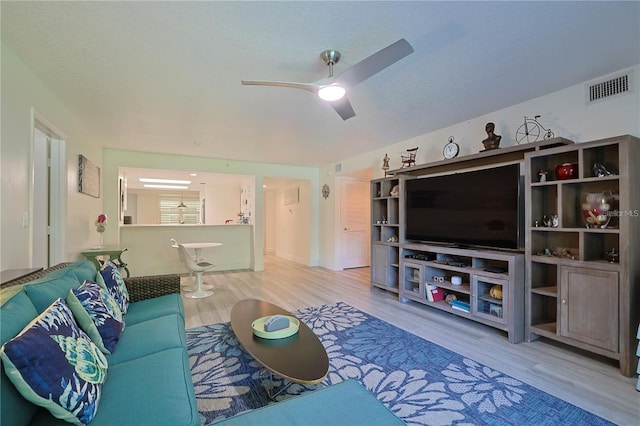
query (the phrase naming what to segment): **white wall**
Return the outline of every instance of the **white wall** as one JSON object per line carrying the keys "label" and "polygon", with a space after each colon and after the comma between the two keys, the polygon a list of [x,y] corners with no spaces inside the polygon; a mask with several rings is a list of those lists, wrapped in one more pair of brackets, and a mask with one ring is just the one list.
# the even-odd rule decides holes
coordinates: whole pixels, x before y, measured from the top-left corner
{"label": "white wall", "polygon": [[[129,199],[125,215],[132,215],[134,225],[135,224],[160,224],[160,215],[158,194],[152,191],[140,190],[129,190],[128,195]],[[135,206],[133,204],[134,198],[135,196]],[[135,216],[133,209],[135,207]]]}
{"label": "white wall", "polygon": [[[482,140],[486,138],[485,125],[490,121],[496,123],[496,133],[502,136],[501,147],[515,146],[515,131],[523,123],[523,116],[543,115],[540,120],[547,128],[551,128],[557,137],[563,137],[578,143],[625,134],[640,137],[640,64],[631,68],[632,73],[633,87],[631,93],[587,105],[585,101],[585,83],[580,84],[506,108],[488,113],[454,125],[350,158],[341,160],[342,172],[334,172],[335,164],[327,165],[320,169],[321,185],[327,182],[332,188],[336,185],[335,177],[349,174],[369,168],[373,168],[376,178],[384,177],[384,173],[381,169],[383,157],[388,154],[391,159],[390,164],[392,169],[401,168],[400,156],[406,153],[406,149],[418,146],[417,165],[443,159],[442,150],[449,137],[453,135],[460,146],[460,156],[476,153],[483,149]],[[335,197],[328,203],[322,203],[320,251],[321,265],[335,270],[337,253],[336,246],[336,207],[329,204],[335,203]],[[629,70],[626,69],[594,80],[599,81]]]}
{"label": "white wall", "polygon": [[[496,123],[496,133],[502,136],[500,147],[515,146],[515,131],[522,124],[524,115],[531,117],[541,113],[540,120],[546,127],[550,127],[557,137],[563,137],[578,143],[625,134],[629,134],[640,137],[640,98],[639,91],[640,65],[636,65],[632,70],[635,82],[634,92],[588,105],[585,102],[585,84],[580,84],[540,97],[496,111],[432,132],[373,151],[341,161],[342,167],[340,174],[347,174],[373,166],[376,173],[376,178],[383,177],[382,160],[386,152],[391,158],[390,165],[392,169],[400,168],[400,154],[406,154],[405,149],[418,146],[417,164],[443,160],[442,150],[450,135],[454,136],[461,149],[460,156],[476,153],[483,149],[482,140],[486,138],[485,126],[488,121]],[[330,170],[334,165],[328,165],[326,169]],[[603,76],[598,81],[607,77]]]}
{"label": "white wall", "polygon": [[[30,235],[31,217],[30,196],[31,192],[32,132],[32,115],[33,111],[65,136],[66,156],[63,166],[66,171],[66,189],[67,194],[65,227],[66,249],[59,257],[70,260],[79,258],[81,250],[95,244],[98,239],[94,224],[96,217],[101,213],[104,197],[94,198],[78,192],[78,155],[83,154],[98,166],[102,166],[102,147],[105,141],[85,128],[24,64],[5,43],[1,43],[1,85],[2,89],[1,104],[1,140],[0,155],[1,159],[0,254],[0,269],[29,267],[31,260],[31,239]],[[23,216],[26,212],[29,217],[29,225],[23,228]]]}
{"label": "white wall", "polygon": [[276,248],[276,195],[277,195],[276,191],[270,190],[265,190],[264,195],[264,254],[275,254]]}
{"label": "white wall", "polygon": [[[31,118],[33,110],[65,135],[66,143],[66,239],[65,260],[76,260],[85,248],[95,244],[96,238],[94,222],[97,215],[104,212],[111,218],[118,218],[118,167],[137,167],[203,171],[255,176],[254,188],[261,188],[264,176],[307,180],[310,184],[301,193],[301,199],[305,199],[305,219],[300,214],[293,217],[296,227],[306,227],[308,254],[298,255],[300,237],[288,234],[285,226],[279,231],[285,233],[285,245],[279,250],[287,256],[309,259],[307,264],[333,267],[336,253],[335,217],[336,213],[335,192],[326,200],[322,199],[320,188],[325,183],[335,190],[335,177],[348,175],[372,167],[376,173],[375,178],[384,176],[380,168],[386,152],[391,158],[391,168],[399,168],[400,156],[407,148],[419,146],[417,162],[422,163],[442,159],[442,148],[452,134],[461,146],[461,155],[475,153],[483,148],[481,141],[485,138],[484,127],[487,121],[495,121],[497,133],[503,136],[501,147],[513,145],[515,130],[522,122],[522,115],[542,114],[541,121],[558,135],[579,142],[623,134],[640,135],[640,100],[637,81],[640,76],[640,66],[633,67],[635,84],[634,93],[586,106],[584,96],[584,84],[574,86],[404,141],[350,158],[341,160],[342,172],[334,172],[334,164],[313,168],[196,157],[166,155],[104,149],[109,144],[98,135],[93,134],[77,120],[3,42],[2,47],[1,149],[0,268],[5,269],[30,266],[30,229],[22,227],[23,212],[30,213],[30,175],[32,132]],[[102,169],[102,198],[94,198],[77,192],[77,157],[81,153]],[[255,191],[255,213],[253,267],[261,271],[264,245],[264,191]],[[120,236],[114,222],[105,233],[105,244],[117,243]]]}
{"label": "white wall", "polygon": [[[305,180],[299,180],[281,188],[275,193],[275,205],[274,209],[275,217],[275,252],[277,256],[308,265],[311,265],[311,235],[312,223],[310,182]],[[292,204],[285,204],[285,192],[296,188],[299,190],[299,202]]]}
{"label": "white wall", "polygon": [[232,220],[232,223],[237,223],[238,217],[237,215],[240,210],[240,186],[230,186],[208,185],[203,193],[206,201],[205,214],[206,214],[205,223],[209,225],[215,225],[224,224],[226,220]]}

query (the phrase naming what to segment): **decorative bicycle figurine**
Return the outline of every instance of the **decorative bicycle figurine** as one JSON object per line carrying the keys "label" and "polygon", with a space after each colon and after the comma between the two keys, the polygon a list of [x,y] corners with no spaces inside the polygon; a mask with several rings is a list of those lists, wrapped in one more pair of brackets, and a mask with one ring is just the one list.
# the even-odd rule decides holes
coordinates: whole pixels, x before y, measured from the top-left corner
{"label": "decorative bicycle figurine", "polygon": [[538,120],[542,115],[537,115],[532,119],[524,116],[524,123],[516,130],[516,140],[517,144],[536,142],[542,132],[544,140],[549,139],[554,137],[554,133],[549,129],[545,128]]}

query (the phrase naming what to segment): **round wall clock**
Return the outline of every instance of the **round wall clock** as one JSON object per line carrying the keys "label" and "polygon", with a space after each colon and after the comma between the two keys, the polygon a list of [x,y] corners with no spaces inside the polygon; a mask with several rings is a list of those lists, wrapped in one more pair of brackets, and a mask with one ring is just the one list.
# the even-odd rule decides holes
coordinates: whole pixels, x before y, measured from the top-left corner
{"label": "round wall clock", "polygon": [[443,151],[443,155],[445,159],[451,159],[456,157],[459,153],[459,146],[458,144],[454,142],[454,138],[455,137],[451,136],[448,141],[448,142],[444,147]]}

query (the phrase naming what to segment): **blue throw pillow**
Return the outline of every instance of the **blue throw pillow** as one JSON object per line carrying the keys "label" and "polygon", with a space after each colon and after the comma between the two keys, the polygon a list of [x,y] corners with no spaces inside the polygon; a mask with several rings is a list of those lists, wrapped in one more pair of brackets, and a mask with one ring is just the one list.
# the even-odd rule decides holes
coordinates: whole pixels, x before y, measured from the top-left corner
{"label": "blue throw pillow", "polygon": [[103,384],[106,379],[108,365],[105,356],[82,330],[78,327],[69,308],[63,299],[59,298],[29,324],[15,337],[4,344],[0,350],[0,358],[9,379],[24,398],[39,406],[46,408],[56,417],[78,425],[89,423],[95,416],[99,403]]}
{"label": "blue throw pillow", "polygon": [[111,354],[115,347],[125,326],[124,320],[118,304],[108,291],[97,284],[89,281],[85,281],[82,285],[76,289],[71,289],[67,298],[67,302],[75,318],[80,326],[100,349],[104,353]]}
{"label": "blue throw pillow", "polygon": [[127,289],[116,265],[110,261],[106,261],[96,277],[99,284],[103,285],[115,299],[124,315],[127,312],[130,298]]}

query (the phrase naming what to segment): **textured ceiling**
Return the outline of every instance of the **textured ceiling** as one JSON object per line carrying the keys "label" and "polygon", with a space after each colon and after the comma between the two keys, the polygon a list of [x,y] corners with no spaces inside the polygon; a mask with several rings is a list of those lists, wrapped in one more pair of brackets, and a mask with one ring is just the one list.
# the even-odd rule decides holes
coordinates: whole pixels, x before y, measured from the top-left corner
{"label": "textured ceiling", "polygon": [[[109,147],[286,164],[323,165],[382,147],[640,63],[640,2],[626,2],[258,2],[2,2],[2,39],[55,94],[91,130],[103,135]],[[336,74],[402,37],[410,41],[416,52],[355,87],[348,95],[357,115],[344,122],[332,109],[307,91],[282,88],[241,86],[240,79],[312,82],[327,76],[328,69],[319,59],[320,52],[331,47],[342,52],[342,59],[334,68]]]}

